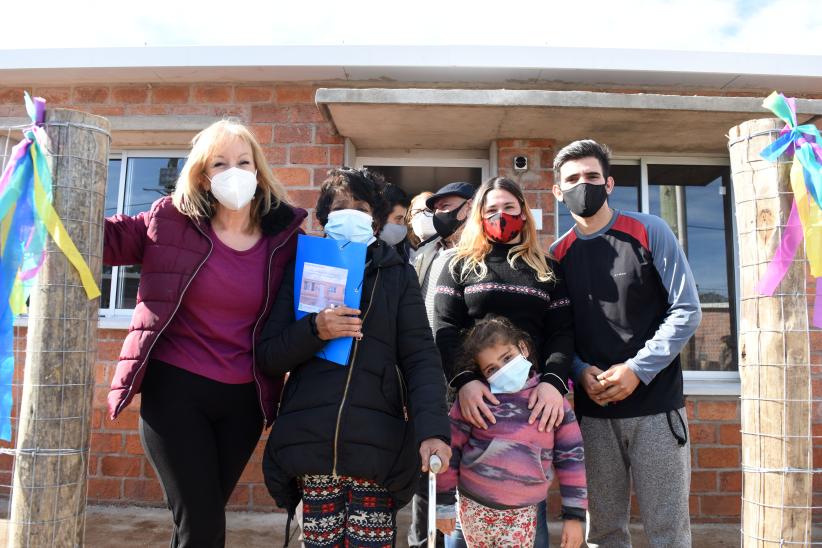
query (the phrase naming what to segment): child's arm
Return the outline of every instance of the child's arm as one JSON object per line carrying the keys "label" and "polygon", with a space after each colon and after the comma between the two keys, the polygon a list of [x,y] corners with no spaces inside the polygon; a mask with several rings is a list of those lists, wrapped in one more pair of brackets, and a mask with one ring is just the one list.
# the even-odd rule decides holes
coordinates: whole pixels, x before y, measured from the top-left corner
{"label": "child's arm", "polygon": [[583,442],[579,426],[570,405],[566,400],[564,404],[565,410],[565,416],[560,426],[556,429],[554,437],[553,460],[562,500],[562,513],[563,519],[585,520],[585,512],[588,506],[587,499],[587,485],[585,473]]}
{"label": "child's arm", "polygon": [[575,519],[566,519],[563,523],[560,548],[579,548],[582,544],[584,532],[583,531],[583,522]]}

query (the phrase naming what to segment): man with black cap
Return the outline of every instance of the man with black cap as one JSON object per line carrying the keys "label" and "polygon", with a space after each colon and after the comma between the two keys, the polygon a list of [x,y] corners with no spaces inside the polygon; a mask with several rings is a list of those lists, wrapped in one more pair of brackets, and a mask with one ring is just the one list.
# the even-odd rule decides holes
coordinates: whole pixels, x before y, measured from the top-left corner
{"label": "man with black cap", "polygon": [[[453,250],[460,237],[464,223],[470,212],[476,186],[466,182],[453,182],[444,186],[426,200],[426,207],[433,212],[433,222],[437,234],[426,242],[423,242],[415,259],[415,265],[429,321],[429,325],[433,326],[434,306],[437,280],[453,254]],[[412,522],[409,530],[408,541],[410,547],[421,547],[426,545],[427,535],[427,518],[428,506],[427,493],[428,477],[424,474],[413,499],[412,508]],[[443,547],[442,533],[437,531],[437,547]]]}

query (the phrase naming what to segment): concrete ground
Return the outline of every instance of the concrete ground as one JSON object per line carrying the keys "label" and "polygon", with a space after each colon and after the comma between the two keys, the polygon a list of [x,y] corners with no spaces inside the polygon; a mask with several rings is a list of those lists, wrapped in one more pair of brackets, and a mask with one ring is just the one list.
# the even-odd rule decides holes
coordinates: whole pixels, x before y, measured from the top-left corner
{"label": "concrete ground", "polygon": [[[170,512],[161,509],[133,507],[90,506],[87,512],[86,535],[86,547],[105,547],[115,546],[119,548],[144,547],[167,547],[170,536]],[[229,512],[227,516],[228,528],[226,546],[230,547],[255,548],[267,548],[283,546],[285,523],[285,514],[276,513]],[[722,525],[693,525],[693,547],[719,548],[740,546],[739,524]],[[407,507],[399,515],[400,532],[397,547],[406,547],[405,535],[410,521],[410,512]],[[644,548],[648,546],[640,527],[634,527],[634,548]],[[551,525],[551,539],[559,539],[560,524]],[[300,546],[295,539],[288,546]],[[0,540],[5,546],[5,539]],[[295,527],[292,523],[292,534]]]}

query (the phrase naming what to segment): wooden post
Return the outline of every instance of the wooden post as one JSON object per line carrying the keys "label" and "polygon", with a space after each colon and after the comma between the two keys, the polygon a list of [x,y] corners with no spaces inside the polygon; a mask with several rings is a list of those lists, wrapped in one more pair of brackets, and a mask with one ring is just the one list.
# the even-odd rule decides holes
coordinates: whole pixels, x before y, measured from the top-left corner
{"label": "wooden post", "polygon": [[742,497],[742,538],[745,547],[804,545],[811,543],[811,521],[813,456],[812,419],[807,278],[808,268],[804,250],[800,249],[792,266],[772,297],[760,297],[756,288],[779,244],[790,213],[793,198],[789,180],[790,164],[781,159],[779,163],[764,161],[759,152],[776,139],[784,123],[776,119],[749,120],[729,130],[729,145],[738,230],[740,261],[740,298],[739,369],[742,383],[741,406],[743,486]]}
{"label": "wooden post", "polygon": [[[93,372],[96,354],[99,299],[89,300],[76,272],[50,238],[44,263],[30,298],[24,384],[20,406],[8,540],[8,546],[55,547],[81,546],[84,534],[91,408],[94,384]],[[50,140],[53,160],[54,206],[66,229],[99,283],[102,263],[103,213],[110,141],[108,120],[73,110],[47,110],[45,128]]]}

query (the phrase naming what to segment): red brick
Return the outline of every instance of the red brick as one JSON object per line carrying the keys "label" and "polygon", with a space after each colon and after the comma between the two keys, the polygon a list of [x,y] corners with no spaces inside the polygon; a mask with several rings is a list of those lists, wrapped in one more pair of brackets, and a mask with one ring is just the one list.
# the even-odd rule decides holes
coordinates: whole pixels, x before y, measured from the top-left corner
{"label": "red brick", "polygon": [[510,148],[515,146],[515,140],[513,139],[497,139],[496,142],[498,151],[499,150],[505,148]]}
{"label": "red brick", "polygon": [[740,446],[742,442],[742,437],[739,424],[723,424],[719,426],[720,432],[720,443],[724,445],[729,445]]}
{"label": "red brick", "polygon": [[243,472],[239,481],[241,483],[262,483],[264,480],[262,472],[262,467],[257,463],[252,463],[247,465]]}
{"label": "red brick", "polygon": [[138,434],[135,432],[133,433],[126,434],[125,439],[125,454],[132,455],[142,455],[144,452],[141,440]]}
{"label": "red brick", "polygon": [[24,90],[28,88],[24,87],[19,87],[0,88],[0,104],[24,105]]}
{"label": "red brick", "polygon": [[728,472],[720,472],[719,476],[720,492],[727,493],[741,492],[742,488],[742,476],[741,471],[732,471]]}
{"label": "red brick", "polygon": [[292,203],[299,207],[306,208],[312,208],[316,206],[318,195],[318,190],[297,190],[289,189],[288,195]]}
{"label": "red brick", "polygon": [[342,146],[333,146],[329,148],[329,164],[332,166],[342,166],[344,161],[344,150]]}
{"label": "red brick", "polygon": [[264,485],[251,485],[251,503],[254,508],[276,508],[275,502],[271,497]]}
{"label": "red brick", "polygon": [[325,122],[321,112],[315,105],[295,105],[288,108],[290,115],[289,120],[294,123],[316,123]]}
{"label": "red brick", "polygon": [[704,495],[700,497],[700,508],[702,515],[735,516],[740,515],[741,509],[741,500],[739,496],[721,495]]}
{"label": "red brick", "polygon": [[321,146],[292,146],[289,151],[289,163],[294,164],[313,164],[328,165],[328,151],[327,147]]}
{"label": "red brick", "polygon": [[277,179],[283,184],[289,186],[310,186],[310,173],[308,169],[304,168],[274,168],[272,171]]}
{"label": "red brick", "polygon": [[153,103],[160,104],[167,104],[172,103],[177,104],[189,102],[190,94],[190,86],[175,86],[163,85],[161,86],[154,86],[152,89],[151,98]]}
{"label": "red brick", "polygon": [[241,508],[247,508],[250,501],[250,492],[248,484],[238,484],[235,488],[228,502],[228,506],[231,506]]}
{"label": "red brick", "polygon": [[97,359],[102,361],[104,360],[113,361],[117,361],[122,346],[122,342],[117,341],[99,342],[97,346]]}
{"label": "red brick", "polygon": [[125,114],[125,107],[118,105],[96,105],[91,107],[85,108],[91,113],[100,116],[121,116]]}
{"label": "red brick", "polygon": [[226,103],[232,101],[233,89],[229,86],[210,86],[196,86],[193,88],[192,97],[194,102],[215,103]]}
{"label": "red brick", "polygon": [[325,125],[317,125],[315,131],[315,143],[320,144],[343,144],[345,140],[341,135],[333,133],[329,126]]}
{"label": "red brick", "polygon": [[71,88],[67,87],[44,87],[42,88],[36,88],[32,90],[32,95],[36,97],[41,97],[47,101],[47,107],[56,105],[67,104],[71,101]]}
{"label": "red brick", "polygon": [[90,449],[92,453],[119,453],[123,447],[122,434],[91,432]]}
{"label": "red brick", "polygon": [[312,185],[317,187],[321,186],[328,176],[329,168],[327,167],[320,168],[314,168],[312,171],[313,180]]}
{"label": "red brick", "polygon": [[258,123],[264,122],[275,123],[280,123],[287,122],[289,117],[288,109],[273,105],[252,105],[251,110],[251,122]]}
{"label": "red brick", "polygon": [[131,406],[125,410],[112,422],[110,420],[110,425],[108,429],[112,429],[132,431],[137,431],[139,422],[139,407]]}
{"label": "red brick", "polygon": [[124,482],[124,499],[130,501],[155,502],[160,502],[164,500],[162,489],[158,481],[154,480],[126,479]]}
{"label": "red brick", "polygon": [[249,128],[254,135],[260,145],[263,146],[267,145],[271,143],[273,134],[273,130],[272,126],[268,125],[259,124],[249,125]]}
{"label": "red brick", "polygon": [[170,110],[167,105],[157,104],[148,104],[146,105],[126,105],[126,114],[129,115],[163,116],[170,114]]}
{"label": "red brick", "polygon": [[740,456],[738,448],[724,448],[704,447],[697,449],[698,457],[698,464],[700,468],[737,468],[740,464]]}
{"label": "red brick", "polygon": [[235,118],[239,119],[245,123],[245,122],[249,117],[250,108],[244,105],[227,105],[223,106],[218,106],[213,108],[213,115],[222,118]]}
{"label": "red brick", "polygon": [[287,156],[287,151],[286,147],[278,146],[273,146],[271,147],[263,147],[264,152],[266,159],[270,165],[285,165]]}
{"label": "red brick", "polygon": [[213,114],[211,107],[207,105],[179,104],[170,104],[163,107],[170,115],[181,116],[204,116]]}
{"label": "red brick", "polygon": [[271,87],[259,86],[239,86],[235,88],[235,100],[239,103],[266,102],[270,102],[273,97],[273,91]]}
{"label": "red brick", "polygon": [[700,420],[738,420],[738,404],[734,401],[699,401],[697,408],[697,415]]}
{"label": "red brick", "polygon": [[275,89],[276,102],[280,104],[305,103],[314,104],[315,100],[315,88],[308,86],[277,86]]}
{"label": "red brick", "polygon": [[274,141],[277,143],[311,143],[313,135],[313,126],[309,125],[277,125],[274,130]]}
{"label": "red brick", "polygon": [[74,88],[73,99],[73,103],[94,104],[105,103],[109,100],[110,92],[109,87],[94,86],[79,86]]}
{"label": "red brick", "polygon": [[87,483],[88,491],[88,498],[94,500],[115,500],[120,498],[122,480],[118,479],[104,478],[89,478]]}
{"label": "red brick", "polygon": [[152,479],[157,480],[157,475],[154,468],[148,460],[144,457],[143,470],[143,477],[148,479]]}
{"label": "red brick", "polygon": [[107,456],[101,458],[101,473],[103,476],[116,477],[137,477],[141,476],[142,463],[142,459],[138,457],[129,457]]}
{"label": "red brick", "polygon": [[148,101],[149,93],[149,89],[146,87],[116,87],[112,89],[112,98],[114,102],[125,103],[145,103]]}
{"label": "red brick", "polygon": [[691,492],[716,492],[717,488],[717,473],[712,471],[693,471],[691,475]]}
{"label": "red brick", "polygon": [[88,460],[88,465],[87,472],[89,476],[99,476],[99,464],[100,460],[97,456],[93,455],[89,455]]}
{"label": "red brick", "polygon": [[715,424],[705,423],[700,423],[690,423],[689,428],[690,440],[692,444],[711,444],[716,443],[717,435],[717,429]]}

